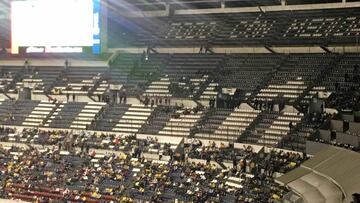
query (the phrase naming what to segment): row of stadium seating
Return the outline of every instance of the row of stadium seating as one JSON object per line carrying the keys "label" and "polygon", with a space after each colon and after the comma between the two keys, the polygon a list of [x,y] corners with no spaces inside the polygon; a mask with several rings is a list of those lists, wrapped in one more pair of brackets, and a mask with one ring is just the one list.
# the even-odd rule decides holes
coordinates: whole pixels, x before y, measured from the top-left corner
{"label": "row of stadium seating", "polygon": [[208,120],[204,122],[205,124],[200,131],[200,133],[195,134],[195,137],[198,138],[213,140],[221,140],[236,141],[250,125],[258,115],[262,111],[258,110],[251,110],[236,108],[233,110],[219,109],[214,112],[209,116]]}
{"label": "row of stadium seating", "polygon": [[[288,55],[276,54],[231,54],[227,55],[217,54],[175,54],[167,56],[164,67],[160,68],[157,73],[158,77],[149,78],[147,85],[144,85],[143,96],[161,96],[188,97],[203,100],[208,100],[215,97],[221,88],[237,88],[244,92],[244,96],[256,98],[261,100],[283,98],[292,103],[299,99],[308,98],[308,93],[315,94],[311,89],[318,91],[334,91],[336,82],[345,89],[355,85],[352,81],[342,82],[346,73],[352,79],[354,66],[359,64],[358,55],[354,54],[337,55],[335,54],[292,54]],[[123,60],[127,58],[127,55],[123,55],[111,69],[122,69]],[[152,73],[152,69],[148,70],[145,65],[141,68],[134,68],[134,73],[138,71]],[[154,55],[157,61],[157,54],[149,54],[149,62]],[[133,84],[135,80],[128,79]]]}
{"label": "row of stadium seating", "polygon": [[[42,101],[20,100],[16,101],[4,100],[0,102],[0,110],[2,114],[0,124],[7,125],[69,129],[92,130],[110,132],[126,135],[144,134],[169,136],[176,137],[192,137],[203,139],[226,141],[237,141],[241,139],[247,142],[278,146],[283,138],[289,135],[290,131],[289,125],[291,121],[294,127],[302,121],[303,114],[283,112],[270,112],[240,107],[233,109],[212,109],[199,111],[195,109],[183,109],[179,107],[161,106],[150,106],[130,104],[124,104],[108,105],[98,102],[54,102]],[[247,138],[245,132],[253,132]]]}
{"label": "row of stadium seating", "polygon": [[[332,54],[292,54],[288,55],[276,54],[231,54],[227,55],[219,54],[150,54],[147,60],[143,59],[143,55],[131,54],[121,54],[111,65],[110,69],[103,67],[91,67],[87,68],[73,67],[66,69],[58,67],[33,67],[26,69],[19,67],[1,67],[2,75],[1,79],[1,91],[12,93],[25,85],[33,88],[33,93],[43,93],[63,94],[69,97],[73,95],[103,95],[108,91],[111,84],[120,84],[134,91],[127,91],[134,95],[140,92],[143,96],[186,97],[204,100],[208,100],[216,96],[220,88],[237,88],[244,92],[244,95],[259,99],[275,99],[281,96],[288,101],[293,102],[304,97],[313,95],[318,91],[334,91],[336,83],[345,88],[349,88],[355,85],[352,81],[354,66],[360,62],[357,54],[336,55]],[[346,73],[351,80],[343,81]],[[324,72],[325,68],[330,71]]]}

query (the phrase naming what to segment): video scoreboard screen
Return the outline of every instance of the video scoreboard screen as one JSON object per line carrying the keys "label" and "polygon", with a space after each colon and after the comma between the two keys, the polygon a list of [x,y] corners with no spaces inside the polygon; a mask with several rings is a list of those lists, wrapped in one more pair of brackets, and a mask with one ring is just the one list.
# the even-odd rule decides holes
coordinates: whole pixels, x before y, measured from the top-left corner
{"label": "video scoreboard screen", "polygon": [[25,48],[27,52],[41,52],[45,53],[64,52],[81,52],[83,47],[91,47],[94,54],[100,53],[100,0],[13,0],[11,3],[11,52],[15,54],[19,53],[19,48]]}
{"label": "video scoreboard screen", "polygon": [[0,48],[9,48],[10,46],[10,6],[10,2],[2,0],[0,0]]}

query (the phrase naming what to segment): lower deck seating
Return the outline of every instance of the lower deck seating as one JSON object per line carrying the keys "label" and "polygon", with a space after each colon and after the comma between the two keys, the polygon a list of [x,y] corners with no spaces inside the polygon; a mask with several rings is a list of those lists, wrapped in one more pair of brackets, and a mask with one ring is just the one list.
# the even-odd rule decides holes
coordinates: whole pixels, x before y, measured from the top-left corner
{"label": "lower deck seating", "polygon": [[108,89],[109,91],[110,85],[107,81],[101,81],[97,87],[93,90],[92,94],[95,95],[104,95],[106,91],[107,93]]}
{"label": "lower deck seating", "polygon": [[[147,89],[135,96],[145,95],[152,100],[161,97],[163,104],[165,99],[169,102],[168,96],[174,96],[169,89],[175,82],[184,88],[193,87],[190,95],[200,91],[200,100],[206,101],[217,96],[220,88],[236,88],[247,93],[252,92],[257,100],[274,100],[280,97],[286,98],[286,104],[293,104],[297,108],[297,99],[303,97],[307,92],[311,96],[320,91],[334,91],[336,82],[343,89],[353,89],[356,93],[358,86],[358,82],[354,82],[354,78],[359,72],[356,67],[360,62],[360,54],[346,54],[342,55],[328,54],[227,54],[164,54],[166,59],[155,62],[150,61],[147,65],[152,70],[159,70],[155,67],[158,63],[165,63],[163,68],[159,69],[162,76],[148,83]],[[60,128],[85,129],[91,125],[92,129],[134,134],[143,128],[147,132],[165,135],[189,136],[195,128],[198,137],[228,140],[236,140],[253,121],[260,112],[249,113],[254,117],[248,118],[245,112],[230,112],[219,109],[211,118],[206,119],[209,123],[198,123],[198,119],[202,121],[204,112],[196,114],[196,118],[192,114],[187,115],[182,112],[163,112],[153,119],[153,112],[157,101],[152,106],[114,105],[101,117],[97,118],[103,108],[103,104],[94,106],[79,102],[68,103],[63,101],[43,126]],[[54,106],[45,102],[31,101],[9,101],[5,100],[0,103],[1,124],[12,124],[38,127],[52,111]],[[251,142],[262,144],[277,145],[289,131],[285,126],[290,124],[282,119],[276,112],[267,113],[262,131],[258,131],[259,125],[255,128],[258,132],[248,138]],[[96,72],[105,73],[104,67],[88,68],[73,67],[64,75],[68,78],[66,85],[78,84],[83,82],[94,84],[94,94],[100,95],[109,90],[112,79],[106,80]],[[13,72],[8,67],[3,69],[1,81],[12,82],[20,76],[22,82],[45,82],[45,77],[26,78],[28,72],[23,71],[21,67]],[[129,65],[140,58],[130,56],[124,63]],[[39,68],[37,75],[41,75],[43,71],[50,74],[50,70]],[[241,100],[251,101],[241,93]],[[353,100],[351,93],[346,100]],[[109,74],[109,78],[118,76]],[[74,85],[72,91],[79,88]],[[151,57],[158,57],[156,53]],[[89,91],[81,90],[85,94]],[[134,99],[129,97],[129,102]],[[220,75],[223,71],[226,75]],[[266,78],[264,74],[270,74]],[[91,124],[97,124],[92,128]],[[294,120],[294,125],[298,122]]]}
{"label": "lower deck seating", "polygon": [[39,105],[39,101],[24,100],[10,101],[6,100],[7,101],[3,101],[4,105],[4,107],[8,108],[6,112],[9,114],[5,115],[5,120],[1,121],[5,123],[2,124],[15,125],[22,125],[22,124],[29,116],[35,107]]}
{"label": "lower deck seating", "polygon": [[216,131],[215,130],[219,128],[219,127],[222,123],[233,111],[234,110],[228,109],[210,109],[208,115],[207,114],[207,118],[204,119],[204,124],[200,126],[199,134],[198,132],[197,134],[196,132],[195,137],[205,137],[207,133],[208,134],[208,138],[212,138],[212,134]]}
{"label": "lower deck seating", "polygon": [[16,88],[25,87],[30,87],[33,91],[33,93],[37,93],[42,94],[47,93],[58,80],[59,80],[60,76],[64,70],[64,67],[58,66],[54,66],[52,67],[33,67],[32,70],[28,70],[23,76],[21,81],[17,82],[16,86],[18,87]]}
{"label": "lower deck seating", "polygon": [[52,94],[69,94],[82,95],[86,95],[96,87],[101,84],[104,78],[105,72],[106,74],[107,67],[70,67],[65,70],[62,76],[61,81],[57,81],[52,90]]}
{"label": "lower deck seating", "polygon": [[110,77],[110,83],[116,84],[120,84],[123,83],[129,79],[129,75],[131,74],[131,70],[135,67],[137,62],[141,60],[141,56],[137,54],[128,54],[122,53],[117,56],[111,64],[111,66],[110,73],[112,77]]}
{"label": "lower deck seating", "polygon": [[33,110],[25,119],[22,125],[27,126],[32,126],[37,127],[42,126],[44,125],[46,120],[51,113],[57,108],[57,105],[55,103],[47,101],[40,101],[40,102]]}
{"label": "lower deck seating", "polygon": [[165,97],[171,97],[172,95],[169,91],[169,86],[171,83],[170,79],[166,76],[161,78],[157,81],[153,81],[147,88],[143,94],[143,96],[147,96],[152,97],[156,96]]}
{"label": "lower deck seating", "polygon": [[224,54],[174,54],[170,58],[166,68],[164,70],[164,74],[168,75],[172,79],[176,81],[184,77],[187,78],[200,78],[204,75],[208,75],[215,70],[224,59]]}
{"label": "lower deck seating", "polygon": [[274,100],[280,97],[293,101],[299,97],[304,91],[307,87],[301,77],[296,80],[292,81],[287,81],[286,84],[270,85],[260,90],[260,93],[257,94],[257,98],[263,100]]}
{"label": "lower deck seating", "polygon": [[209,134],[205,133],[199,133],[195,135],[195,137],[200,138],[207,138],[211,140],[216,139],[221,140],[236,141],[253,121],[258,115],[261,112],[258,110],[252,110],[246,109],[236,108],[232,111],[228,113],[230,114],[226,115],[225,113],[225,118],[221,123],[221,124],[217,126],[213,133]]}
{"label": "lower deck seating", "polygon": [[95,130],[106,131],[110,131],[115,127],[118,122],[129,109],[131,105],[127,104],[114,104],[116,105],[109,106],[104,112],[102,118],[97,121],[94,127],[95,127]]}
{"label": "lower deck seating", "polygon": [[201,96],[200,97],[201,100],[206,101],[210,101],[208,100],[213,99],[217,97],[219,90],[218,92],[219,83],[211,82],[211,84],[210,82],[204,91],[203,91]]}
{"label": "lower deck seating", "polygon": [[0,123],[2,124],[6,124],[4,123],[10,122],[10,119],[12,107],[12,102],[9,100],[0,99]]}
{"label": "lower deck seating", "polygon": [[290,135],[290,133],[294,132],[297,124],[300,123],[303,116],[303,113],[280,112],[282,113],[275,112],[265,113],[265,114],[255,128],[255,131],[247,139],[247,141],[254,142],[260,144],[271,146],[278,146],[282,139]]}
{"label": "lower deck seating", "polygon": [[159,107],[154,109],[154,112],[150,117],[147,124],[142,128],[141,132],[145,134],[158,134],[159,131],[164,128],[167,122],[174,116],[176,109],[172,107],[168,106],[163,106],[165,107],[160,106]]}
{"label": "lower deck seating", "polygon": [[115,125],[112,129],[112,131],[122,133],[120,134],[128,135],[132,135],[138,132],[139,132],[143,125],[147,123],[149,118],[154,110],[155,106],[152,107],[139,104],[131,104],[133,105],[129,105],[127,110],[123,113],[120,119],[114,121]]}
{"label": "lower deck seating", "polygon": [[315,54],[311,55],[301,54],[295,54],[289,56],[281,67],[277,71],[267,86],[261,89],[257,96],[258,99],[266,100],[267,99],[273,100],[279,97],[283,97],[284,98],[291,103],[295,102],[297,98],[304,94],[306,89],[314,83],[318,78],[322,71],[326,69],[334,60],[335,56],[331,54]]}
{"label": "lower deck seating", "polygon": [[64,67],[36,67],[34,73],[35,71],[33,78],[35,77],[36,78],[41,79],[45,89],[50,88],[56,83],[56,82],[59,78],[61,74],[64,70]]}
{"label": "lower deck seating", "polygon": [[226,57],[224,65],[220,72],[216,77],[217,81],[222,87],[231,88],[237,88],[239,89],[249,96],[255,92],[258,88],[264,85],[267,80],[271,79],[272,73],[281,63],[285,57],[280,54],[233,54]]}
{"label": "lower deck seating", "polygon": [[139,55],[141,54],[131,54],[121,53],[116,56],[114,60],[111,64],[110,73],[108,82],[111,84],[120,84],[124,85],[130,95],[137,95],[141,93],[148,86],[151,81],[157,81],[162,73],[163,68],[167,63],[167,59],[169,56],[169,54],[156,54],[150,53]]}
{"label": "lower deck seating", "polygon": [[360,63],[360,54],[347,54],[342,56],[338,56],[338,62],[336,66],[331,68],[321,79],[318,83],[314,85],[314,86],[302,102],[307,102],[314,96],[319,93],[321,95],[327,96],[334,92],[343,90],[356,89],[358,85],[356,81],[356,75],[358,75],[360,67],[356,68]]}
{"label": "lower deck seating", "polygon": [[24,67],[22,66],[8,66],[10,67],[4,66],[6,67],[0,67],[0,90],[4,92],[17,93],[16,84],[20,80],[24,71]]}
{"label": "lower deck seating", "polygon": [[167,121],[165,125],[165,126],[157,133],[161,135],[176,136],[185,137],[190,136],[200,120],[201,120],[204,114],[204,112],[193,112],[185,110],[178,110],[180,111],[176,111],[175,115]]}
{"label": "lower deck seating", "polygon": [[[155,140],[139,140],[127,139],[129,149],[120,153],[107,154],[102,150],[91,149],[92,153],[81,153],[51,148],[47,149],[27,148],[0,146],[0,163],[21,170],[8,170],[7,176],[0,176],[0,182],[9,182],[2,189],[2,197],[18,199],[26,201],[54,201],[58,202],[67,201],[75,202],[84,201],[92,203],[109,202],[129,202],[152,201],[156,199],[162,202],[171,202],[177,199],[182,202],[218,201],[219,199],[223,202],[245,202],[247,198],[259,202],[274,201],[288,192],[286,188],[275,183],[272,177],[273,172],[286,172],[301,164],[305,160],[297,154],[278,152],[262,153],[267,159],[260,158],[258,152],[251,149],[238,150],[234,151],[230,148],[206,147],[205,145],[193,148],[192,154],[197,153],[200,148],[201,155],[218,154],[220,158],[227,158],[226,154],[230,154],[231,158],[241,166],[242,172],[233,173],[220,167],[209,167],[204,163],[186,161],[181,164],[163,159],[159,160],[143,159],[138,156],[138,151],[144,150],[144,154],[152,151],[156,153],[163,152],[164,157],[172,153],[174,149],[173,145]],[[264,178],[263,182],[257,176],[257,171],[252,168],[261,168],[264,164],[270,168],[264,168]],[[31,174],[25,169],[28,165],[18,160],[26,160],[26,163],[31,163],[34,169]],[[240,188],[244,189],[244,193],[240,198],[237,194]],[[254,186],[263,190],[253,190]],[[37,177],[36,181],[32,180],[33,175]],[[243,167],[246,165],[255,167]],[[68,179],[62,177],[73,177]],[[53,181],[49,181],[50,176]]]}
{"label": "lower deck seating", "polygon": [[65,101],[60,103],[60,104],[53,114],[50,118],[45,125],[46,126],[56,128],[70,128],[73,122],[79,114],[84,108],[87,104],[88,103],[82,102],[67,102]]}
{"label": "lower deck seating", "polygon": [[71,124],[70,127],[70,128],[77,129],[88,129],[99,116],[102,113],[103,109],[103,108],[106,104],[107,103],[93,102],[88,102],[74,119]]}

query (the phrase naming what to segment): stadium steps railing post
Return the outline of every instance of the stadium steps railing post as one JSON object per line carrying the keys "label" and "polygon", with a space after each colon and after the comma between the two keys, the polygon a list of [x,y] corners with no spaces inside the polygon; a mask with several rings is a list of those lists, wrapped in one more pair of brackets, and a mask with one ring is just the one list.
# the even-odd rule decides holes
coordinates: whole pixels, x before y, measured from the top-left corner
{"label": "stadium steps railing post", "polygon": [[59,107],[61,103],[62,102],[56,102],[55,104],[55,108],[54,106],[53,109],[48,113],[50,114],[47,114],[43,121],[44,124],[48,123],[47,122],[53,115]]}
{"label": "stadium steps railing post", "polygon": [[13,100],[13,98],[9,96],[6,92],[3,92],[3,95],[7,97],[9,100]]}
{"label": "stadium steps railing post", "polygon": [[238,141],[246,143],[248,143],[248,142],[247,138],[251,136],[255,129],[258,124],[262,121],[264,113],[262,110],[258,115],[250,124],[243,132],[238,138]]}

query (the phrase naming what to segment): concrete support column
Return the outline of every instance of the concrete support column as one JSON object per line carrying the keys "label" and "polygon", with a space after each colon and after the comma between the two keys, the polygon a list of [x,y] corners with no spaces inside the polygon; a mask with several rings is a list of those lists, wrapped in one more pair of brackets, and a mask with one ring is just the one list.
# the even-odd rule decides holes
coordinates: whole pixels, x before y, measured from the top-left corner
{"label": "concrete support column", "polygon": [[346,0],[342,0],[342,3],[346,3]]}
{"label": "concrete support column", "polygon": [[166,16],[169,16],[170,14],[170,4],[168,1],[165,5]]}
{"label": "concrete support column", "polygon": [[286,6],[287,4],[286,0],[281,0],[281,4],[282,6]]}
{"label": "concrete support column", "polygon": [[221,0],[221,7],[223,10],[226,6],[225,5],[225,0]]}
{"label": "concrete support column", "polygon": [[100,15],[100,19],[101,25],[100,23],[101,30],[101,34],[100,38],[101,44],[101,52],[104,53],[108,51],[108,5],[107,1],[109,0],[102,0],[100,6],[101,6]]}

